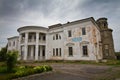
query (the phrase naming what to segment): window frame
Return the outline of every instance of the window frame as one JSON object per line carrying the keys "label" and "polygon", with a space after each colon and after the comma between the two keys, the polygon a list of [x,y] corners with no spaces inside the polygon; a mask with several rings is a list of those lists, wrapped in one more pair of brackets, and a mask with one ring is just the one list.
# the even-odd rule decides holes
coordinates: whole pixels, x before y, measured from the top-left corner
{"label": "window frame", "polygon": [[68,37],[72,37],[72,30],[68,30]]}
{"label": "window frame", "polygon": [[71,46],[69,46],[68,49],[69,56],[73,56],[73,47]]}
{"label": "window frame", "polygon": [[[88,56],[88,45],[83,45],[82,48],[82,55],[84,56]],[[85,52],[85,50],[86,50],[86,51]]]}
{"label": "window frame", "polygon": [[82,35],[86,35],[86,28],[84,26],[82,29]]}

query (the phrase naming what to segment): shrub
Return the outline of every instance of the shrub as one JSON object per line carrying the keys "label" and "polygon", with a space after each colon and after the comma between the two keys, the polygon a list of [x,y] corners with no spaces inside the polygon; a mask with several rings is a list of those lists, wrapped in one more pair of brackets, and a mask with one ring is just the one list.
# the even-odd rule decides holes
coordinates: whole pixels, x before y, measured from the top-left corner
{"label": "shrub", "polygon": [[43,65],[43,66],[46,72],[47,71],[51,71],[52,69],[52,67],[47,65]]}
{"label": "shrub", "polygon": [[7,71],[7,67],[3,66],[1,66],[0,69],[0,73],[6,73]]}
{"label": "shrub", "polygon": [[9,51],[7,54],[6,65],[7,63],[7,68],[8,72],[11,72],[15,66],[17,62],[18,52],[19,51]]}
{"label": "shrub", "polygon": [[44,72],[44,68],[41,66],[37,66],[33,68],[36,73],[39,73]]}
{"label": "shrub", "polygon": [[22,66],[18,67],[16,72],[9,78],[11,79],[21,77],[33,74],[38,73],[40,73],[49,71],[53,70],[51,69],[53,68],[47,65],[42,65],[44,66],[37,66],[33,67],[29,66]]}
{"label": "shrub", "polygon": [[5,47],[1,49],[0,54],[0,61],[5,61],[6,59],[7,47]]}

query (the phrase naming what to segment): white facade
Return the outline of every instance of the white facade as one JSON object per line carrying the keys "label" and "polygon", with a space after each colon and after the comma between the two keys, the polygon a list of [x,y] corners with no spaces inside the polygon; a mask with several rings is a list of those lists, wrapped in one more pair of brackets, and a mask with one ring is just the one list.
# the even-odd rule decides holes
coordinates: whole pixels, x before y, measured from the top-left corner
{"label": "white facade", "polygon": [[[23,60],[95,60],[102,59],[102,47],[100,42],[101,42],[100,32],[99,28],[96,24],[93,18],[89,18],[81,20],[80,20],[64,24],[60,24],[49,26],[49,28],[40,27],[36,26],[30,26],[22,27],[18,29],[19,35],[19,41],[15,38],[18,42],[16,45],[16,50],[18,50],[20,54],[20,59]],[[13,40],[14,39],[8,39],[8,45],[9,43],[9,42]],[[8,46],[8,50],[12,50],[12,48]]]}

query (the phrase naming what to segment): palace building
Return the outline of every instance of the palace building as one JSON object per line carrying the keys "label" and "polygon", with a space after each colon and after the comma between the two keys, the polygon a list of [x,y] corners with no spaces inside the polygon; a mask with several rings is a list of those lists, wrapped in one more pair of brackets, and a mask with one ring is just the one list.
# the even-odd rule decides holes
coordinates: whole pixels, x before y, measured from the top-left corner
{"label": "palace building", "polygon": [[18,28],[19,36],[15,36],[10,38],[8,38],[8,50],[18,50],[19,52],[19,60],[32,61],[52,60],[93,60],[112,59],[116,59],[114,52],[114,46],[112,34],[112,29],[108,28],[107,18],[99,18],[99,19],[95,21],[93,17],[89,17],[91,18],[88,18],[71,22],[68,22],[64,24],[58,24],[52,25],[47,28],[39,26],[26,26]]}

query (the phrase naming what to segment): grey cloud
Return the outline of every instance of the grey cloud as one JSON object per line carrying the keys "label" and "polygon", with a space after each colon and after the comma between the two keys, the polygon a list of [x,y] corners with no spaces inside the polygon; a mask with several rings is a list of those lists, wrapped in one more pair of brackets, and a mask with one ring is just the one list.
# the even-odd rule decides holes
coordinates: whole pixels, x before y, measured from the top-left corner
{"label": "grey cloud", "polygon": [[96,19],[100,17],[107,17],[109,22],[109,26],[114,30],[113,32],[115,44],[116,51],[117,50],[118,52],[120,44],[118,44],[118,41],[120,41],[120,38],[118,37],[120,33],[119,27],[120,25],[119,21],[120,17],[120,0],[114,0],[116,1],[110,0],[0,0],[0,35],[2,34],[5,36],[0,36],[0,45],[5,45],[6,39],[8,37],[10,37],[18,34],[16,30],[19,27],[26,25],[38,25],[42,26],[42,25],[46,27],[46,26],[57,23],[65,23],[68,21],[72,21],[77,20],[82,18],[93,17]]}

